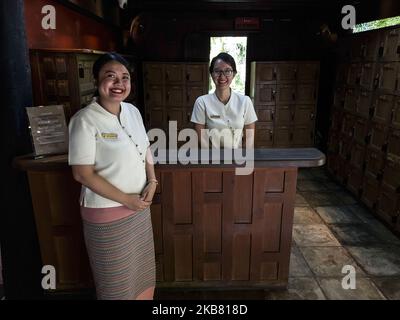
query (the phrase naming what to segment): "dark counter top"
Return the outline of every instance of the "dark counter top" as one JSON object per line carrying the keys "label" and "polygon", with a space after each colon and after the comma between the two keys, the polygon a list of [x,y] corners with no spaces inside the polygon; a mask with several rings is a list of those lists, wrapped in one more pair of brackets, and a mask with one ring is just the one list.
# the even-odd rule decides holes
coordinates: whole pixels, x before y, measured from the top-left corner
{"label": "dark counter top", "polygon": [[[179,150],[161,150],[155,153],[156,167],[185,167],[192,168],[213,167],[217,168],[238,167],[243,167],[250,164],[254,161],[254,167],[316,167],[324,165],[326,160],[325,156],[322,152],[315,148],[272,148],[270,149],[254,149],[254,155],[250,154],[246,157],[242,155],[242,150],[237,149],[226,153],[226,150],[202,150],[197,153],[185,156],[186,163],[181,160],[177,160]],[[68,154],[63,154],[36,158],[31,155],[21,156],[14,159],[14,166],[22,170],[30,170],[37,171],[63,169],[68,168]]]}

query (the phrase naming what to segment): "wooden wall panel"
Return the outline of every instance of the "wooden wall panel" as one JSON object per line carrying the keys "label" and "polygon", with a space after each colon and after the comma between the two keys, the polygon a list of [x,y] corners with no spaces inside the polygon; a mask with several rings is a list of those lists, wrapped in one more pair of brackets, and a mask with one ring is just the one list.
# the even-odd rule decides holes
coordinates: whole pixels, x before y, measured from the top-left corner
{"label": "wooden wall panel", "polygon": [[282,220],[282,215],[283,205],[282,201],[277,203],[268,203],[264,205],[264,231],[262,248],[263,252],[278,252],[280,247],[281,226]]}
{"label": "wooden wall panel", "polygon": [[192,198],[191,189],[191,171],[187,172],[180,172],[174,173],[173,182],[172,186],[173,190],[179,190],[179,192],[173,192],[173,204],[174,208],[173,212],[174,216],[174,224],[192,224],[191,196]]}
{"label": "wooden wall panel", "polygon": [[209,203],[204,205],[203,216],[204,243],[203,247],[204,253],[221,253],[221,249],[222,247],[221,243],[222,239],[222,203]]}
{"label": "wooden wall panel", "polygon": [[234,185],[233,196],[232,201],[234,202],[233,211],[234,223],[248,223],[248,224],[252,222],[252,208],[253,186],[253,175],[244,175],[240,176],[234,176]]}
{"label": "wooden wall panel", "polygon": [[191,281],[193,278],[193,239],[192,235],[188,234],[181,235],[173,235],[174,242],[173,240],[174,248],[174,257],[175,281]]}
{"label": "wooden wall panel", "polygon": [[237,233],[233,235],[232,247],[231,249],[233,253],[232,258],[232,280],[249,280],[250,270],[250,262],[251,240],[251,234],[247,233],[241,234],[243,233]]}

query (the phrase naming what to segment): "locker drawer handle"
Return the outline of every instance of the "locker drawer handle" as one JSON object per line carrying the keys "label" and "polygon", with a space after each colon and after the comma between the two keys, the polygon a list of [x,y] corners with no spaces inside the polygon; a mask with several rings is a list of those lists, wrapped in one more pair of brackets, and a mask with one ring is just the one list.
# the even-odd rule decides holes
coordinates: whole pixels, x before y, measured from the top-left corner
{"label": "locker drawer handle", "polygon": [[190,80],[190,75],[188,72],[186,75],[186,80],[190,81],[188,80]]}
{"label": "locker drawer handle", "polygon": [[274,120],[274,111],[271,111],[271,120]]}

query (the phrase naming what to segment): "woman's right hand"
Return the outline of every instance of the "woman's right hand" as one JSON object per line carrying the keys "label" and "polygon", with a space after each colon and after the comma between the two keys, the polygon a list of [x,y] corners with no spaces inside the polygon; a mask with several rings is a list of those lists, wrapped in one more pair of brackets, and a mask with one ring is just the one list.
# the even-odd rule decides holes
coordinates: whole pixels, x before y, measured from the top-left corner
{"label": "woman's right hand", "polygon": [[150,201],[144,201],[140,199],[140,195],[136,194],[127,194],[125,198],[126,198],[123,204],[130,209],[134,211],[141,211],[145,209],[150,206],[152,202]]}

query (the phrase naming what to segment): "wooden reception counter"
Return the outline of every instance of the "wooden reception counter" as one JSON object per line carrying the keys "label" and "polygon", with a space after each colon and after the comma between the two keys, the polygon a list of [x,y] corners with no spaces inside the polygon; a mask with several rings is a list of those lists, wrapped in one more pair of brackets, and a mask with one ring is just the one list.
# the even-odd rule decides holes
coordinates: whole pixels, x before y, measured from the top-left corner
{"label": "wooden reception counter", "polygon": [[[265,288],[273,286],[286,286],[288,279],[293,217],[296,189],[297,171],[298,167],[316,167],[325,164],[325,156],[315,148],[297,149],[262,149],[255,151],[253,172],[248,175],[235,175],[236,164],[156,164],[156,174],[160,182],[151,207],[156,255],[158,287]],[[27,157],[17,158],[15,164],[21,169],[26,170],[29,180],[43,264],[55,266],[57,273],[57,291],[92,287],[90,271],[83,241],[78,200],[81,186],[73,180],[66,155],[35,159]]]}

